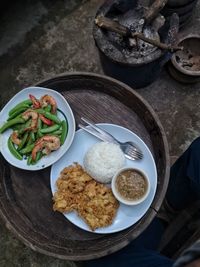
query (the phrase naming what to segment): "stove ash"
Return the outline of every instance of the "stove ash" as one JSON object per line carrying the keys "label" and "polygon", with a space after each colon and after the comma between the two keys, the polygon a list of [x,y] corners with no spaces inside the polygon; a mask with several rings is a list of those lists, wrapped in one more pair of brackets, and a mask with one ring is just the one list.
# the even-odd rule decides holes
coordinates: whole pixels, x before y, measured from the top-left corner
{"label": "stove ash", "polygon": [[[157,14],[155,18],[148,24],[144,20],[145,12],[148,8],[142,6],[138,4],[130,4],[131,1],[121,1],[108,1],[108,5],[106,2],[98,11],[96,17],[103,16],[109,18],[123,26],[127,27],[131,32],[142,33],[146,37],[155,40],[170,43],[169,36],[170,21],[166,21],[166,19],[161,14]],[[163,51],[154,45],[148,43],[140,39],[123,36],[118,33],[108,30],[103,29],[95,25],[93,35],[94,33],[94,38],[100,47],[100,48],[106,55],[115,60],[120,62],[134,64],[140,64],[145,62],[149,62],[157,58],[162,55]],[[177,28],[178,30],[178,23]]]}

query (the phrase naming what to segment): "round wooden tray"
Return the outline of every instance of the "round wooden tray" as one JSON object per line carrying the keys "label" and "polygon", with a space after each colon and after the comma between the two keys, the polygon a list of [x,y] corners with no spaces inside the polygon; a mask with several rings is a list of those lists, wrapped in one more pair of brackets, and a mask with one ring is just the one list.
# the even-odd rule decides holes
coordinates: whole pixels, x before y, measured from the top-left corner
{"label": "round wooden tray", "polygon": [[52,195],[50,187],[50,168],[33,172],[21,170],[11,166],[0,156],[0,215],[8,228],[20,239],[31,248],[39,252],[62,259],[73,260],[84,260],[97,258],[114,252],[122,248],[144,231],[156,215],[164,197],[169,179],[169,156],[166,136],[157,116],[147,102],[132,89],[124,84],[111,78],[99,75],[86,73],[75,73],[60,76],[40,82],[36,85],[53,89],[59,91],[68,101],[74,113],[77,124],[80,122],[80,117],[82,116],[90,119],[97,123],[104,122],[117,124],[126,127],[134,132],[143,139],[154,155],[158,173],[158,185],[156,195],[150,209],[138,223],[127,229],[118,233],[105,235],[86,232],[78,228],[68,221],[61,213],[53,212],[52,207]]}

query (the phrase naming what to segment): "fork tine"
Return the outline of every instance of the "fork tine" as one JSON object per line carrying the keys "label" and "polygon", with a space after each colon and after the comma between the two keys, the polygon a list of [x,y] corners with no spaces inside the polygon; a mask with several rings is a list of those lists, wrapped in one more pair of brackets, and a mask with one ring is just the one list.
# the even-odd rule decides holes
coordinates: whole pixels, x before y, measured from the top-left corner
{"label": "fork tine", "polygon": [[136,155],[134,155],[124,154],[126,158],[136,160],[141,160],[142,158]]}
{"label": "fork tine", "polygon": [[138,158],[137,157],[133,157],[126,154],[124,154],[126,158],[130,159],[131,160],[138,160]]}
{"label": "fork tine", "polygon": [[142,154],[141,150],[134,146],[130,145],[129,145],[125,148],[129,151],[134,151],[139,153]]}
{"label": "fork tine", "polygon": [[124,154],[126,158],[133,160],[141,160],[142,158],[136,154],[130,154],[126,153]]}
{"label": "fork tine", "polygon": [[134,153],[134,151],[138,153],[139,155],[143,156],[143,154],[140,149],[134,146],[134,147],[131,145],[127,147],[127,150],[131,152],[130,153],[133,151]]}
{"label": "fork tine", "polygon": [[132,153],[136,153],[142,155],[142,153],[138,150],[131,147],[127,147],[126,151]]}
{"label": "fork tine", "polygon": [[138,153],[134,153],[126,152],[127,155],[128,153],[128,155],[140,158],[142,158],[142,155]]}
{"label": "fork tine", "polygon": [[140,151],[136,150],[129,149],[125,151],[128,152],[126,153],[141,155],[139,156],[143,156],[143,155]]}
{"label": "fork tine", "polygon": [[127,154],[134,157],[134,156],[139,158],[142,159],[143,158],[143,154],[139,151],[131,149],[133,148],[129,148],[124,152]]}
{"label": "fork tine", "polygon": [[142,155],[136,152],[137,153],[129,153],[131,152],[127,153],[126,151],[126,154],[130,156],[136,158],[141,159],[144,157]]}

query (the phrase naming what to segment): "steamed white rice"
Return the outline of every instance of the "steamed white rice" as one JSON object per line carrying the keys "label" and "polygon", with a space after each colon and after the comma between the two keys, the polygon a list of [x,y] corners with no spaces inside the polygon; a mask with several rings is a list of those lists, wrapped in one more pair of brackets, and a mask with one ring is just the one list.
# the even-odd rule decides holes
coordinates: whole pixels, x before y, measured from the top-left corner
{"label": "steamed white rice", "polygon": [[99,142],[94,145],[89,149],[85,155],[83,164],[86,171],[86,172],[96,180],[102,183],[107,183],[111,182],[112,178],[117,171],[125,165],[125,158],[123,153],[118,145],[110,143],[104,142]]}

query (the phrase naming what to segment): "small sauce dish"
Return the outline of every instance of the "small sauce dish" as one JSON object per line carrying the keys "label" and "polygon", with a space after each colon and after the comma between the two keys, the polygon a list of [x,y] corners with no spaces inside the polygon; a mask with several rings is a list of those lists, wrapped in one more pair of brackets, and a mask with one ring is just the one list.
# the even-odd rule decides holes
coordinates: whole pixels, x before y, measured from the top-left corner
{"label": "small sauce dish", "polygon": [[112,191],[117,200],[124,204],[129,205],[136,205],[144,201],[147,197],[149,193],[150,189],[150,183],[148,178],[146,174],[142,170],[135,168],[127,167],[119,170],[114,176],[112,180],[111,185]]}

